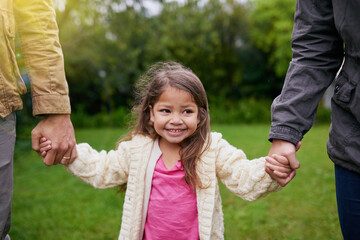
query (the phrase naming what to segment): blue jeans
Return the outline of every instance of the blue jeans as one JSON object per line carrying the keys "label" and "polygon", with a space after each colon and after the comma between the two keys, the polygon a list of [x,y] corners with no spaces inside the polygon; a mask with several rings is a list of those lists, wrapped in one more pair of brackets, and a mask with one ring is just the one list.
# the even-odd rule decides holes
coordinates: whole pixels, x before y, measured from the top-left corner
{"label": "blue jeans", "polygon": [[356,173],[343,168],[335,164],[335,173],[336,191],[338,210],[339,219],[342,233],[345,240],[360,240],[360,175]]}
{"label": "blue jeans", "polygon": [[14,112],[8,116],[4,118],[0,118],[0,239],[9,239],[7,235],[10,229],[11,217],[11,204],[13,188],[13,163],[14,147],[16,136],[15,137],[16,118]]}

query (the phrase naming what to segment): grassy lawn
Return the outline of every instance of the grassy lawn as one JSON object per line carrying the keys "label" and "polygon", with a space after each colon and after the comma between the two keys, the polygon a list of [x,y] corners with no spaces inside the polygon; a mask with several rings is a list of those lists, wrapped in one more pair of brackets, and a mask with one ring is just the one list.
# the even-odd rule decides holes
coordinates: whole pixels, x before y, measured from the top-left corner
{"label": "grassy lawn", "polygon": [[[117,239],[120,227],[123,198],[123,194],[118,194],[116,189],[96,190],[80,181],[66,172],[62,166],[46,167],[35,153],[30,150],[30,139],[18,136],[15,158],[14,177],[14,192],[11,237],[16,240],[66,240]],[[316,126],[304,138],[302,148],[298,154],[301,165],[294,180],[282,190],[257,201],[250,203],[236,197],[225,188],[221,186],[225,224],[225,239],[232,239],[322,239],[341,239],[336,206],[333,166],[326,153],[326,141],[328,134],[328,126]],[[244,150],[249,159],[266,155],[270,146],[266,139],[269,129],[268,125],[240,125],[238,126],[213,126],[213,130],[222,132],[224,137],[232,144]],[[96,150],[107,149],[112,149],[120,135],[124,133],[124,129],[78,129],[76,133],[78,142],[89,142]]]}

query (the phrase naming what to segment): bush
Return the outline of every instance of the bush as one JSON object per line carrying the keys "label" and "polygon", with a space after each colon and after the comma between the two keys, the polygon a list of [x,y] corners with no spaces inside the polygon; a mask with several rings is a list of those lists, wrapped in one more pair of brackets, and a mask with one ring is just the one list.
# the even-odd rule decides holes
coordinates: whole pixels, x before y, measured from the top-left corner
{"label": "bush", "polygon": [[[271,124],[271,100],[250,98],[249,99],[245,99],[234,102],[228,101],[224,101],[223,100],[224,104],[214,103],[210,104],[210,108],[211,122],[217,124],[226,124],[249,123],[264,123]],[[316,117],[315,124],[329,124],[331,121],[331,110],[324,108],[321,104],[318,108]]]}
{"label": "bush", "polygon": [[271,117],[270,108],[271,104],[271,100],[261,100],[253,98],[245,99],[235,102],[225,101],[225,103],[220,105],[215,103],[210,104],[210,114],[212,123],[221,124],[251,123],[270,123]]}
{"label": "bush", "polygon": [[330,124],[331,120],[331,109],[324,108],[321,104],[318,108],[316,117],[315,122],[317,124]]}
{"label": "bush", "polygon": [[126,127],[131,118],[130,111],[123,107],[121,107],[113,111],[109,112],[103,111],[94,115],[89,115],[81,109],[79,109],[71,114],[71,119],[75,128],[85,128],[105,127],[103,126],[112,127]]}

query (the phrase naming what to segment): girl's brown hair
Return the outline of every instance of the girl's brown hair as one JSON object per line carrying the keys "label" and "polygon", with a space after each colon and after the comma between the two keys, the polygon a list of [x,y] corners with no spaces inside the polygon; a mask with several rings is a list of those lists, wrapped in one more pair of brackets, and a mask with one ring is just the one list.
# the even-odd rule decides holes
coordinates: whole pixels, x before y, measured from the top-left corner
{"label": "girl's brown hair", "polygon": [[208,136],[210,132],[210,120],[207,96],[204,88],[200,80],[191,70],[176,62],[161,62],[152,66],[140,79],[136,87],[136,104],[133,108],[133,115],[136,121],[134,130],[130,132],[126,138],[128,139],[135,135],[140,134],[156,139],[158,136],[150,119],[150,110],[149,106],[153,106],[157,101],[164,90],[170,86],[190,93],[198,107],[199,113],[199,123],[195,132],[181,143],[181,148],[180,152],[181,162],[185,172],[185,180],[188,185],[193,187],[197,186],[202,187],[201,182],[196,172],[196,165],[202,153],[205,151],[209,144]]}

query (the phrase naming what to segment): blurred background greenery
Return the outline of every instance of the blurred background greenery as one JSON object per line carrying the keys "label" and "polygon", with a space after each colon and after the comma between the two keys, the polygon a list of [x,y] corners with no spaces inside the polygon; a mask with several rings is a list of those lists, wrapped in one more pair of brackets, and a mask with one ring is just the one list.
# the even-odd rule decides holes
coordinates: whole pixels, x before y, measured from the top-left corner
{"label": "blurred background greenery", "polygon": [[[129,119],[129,113],[132,105],[134,84],[150,65],[158,61],[178,61],[191,68],[201,79],[206,89],[209,98],[212,122],[221,124],[238,123],[270,122],[270,103],[280,92],[291,56],[291,37],[295,0],[189,0],[179,1],[157,0],[54,0],[60,32],[60,38],[65,58],[66,74],[69,86],[73,114],[72,119],[75,127],[125,126]],[[31,115],[31,92],[24,97],[25,109],[17,114],[19,126],[33,125],[36,120]],[[328,123],[330,111],[320,106],[318,121]],[[19,63],[24,66],[20,50],[17,54]],[[27,79],[25,68],[23,67],[23,76]]]}
{"label": "blurred background greenery", "polygon": [[[69,86],[72,109],[72,118],[78,142],[88,142],[97,150],[113,148],[120,135],[125,133],[133,100],[134,84],[150,65],[158,61],[178,61],[191,68],[202,80],[209,98],[212,129],[222,132],[228,141],[246,152],[250,159],[267,154],[270,144],[266,139],[269,130],[271,102],[280,92],[291,56],[291,37],[295,0],[185,0],[181,1],[157,0],[53,0],[56,7],[57,18],[65,60],[66,74]],[[123,195],[115,193],[117,189],[95,190],[71,176],[60,166],[47,168],[31,148],[30,131],[39,119],[32,117],[31,92],[24,96],[24,109],[17,112],[18,127],[14,174],[13,223],[11,233],[12,239],[116,239],[120,226]],[[253,203],[248,203],[235,197],[221,185],[226,230],[225,239],[341,239],[336,210],[333,165],[326,155],[326,143],[330,113],[323,99],[318,109],[317,124],[304,139],[302,148],[307,149],[298,153],[302,166],[294,180],[283,190]],[[29,84],[21,53],[16,54],[25,80]]]}

